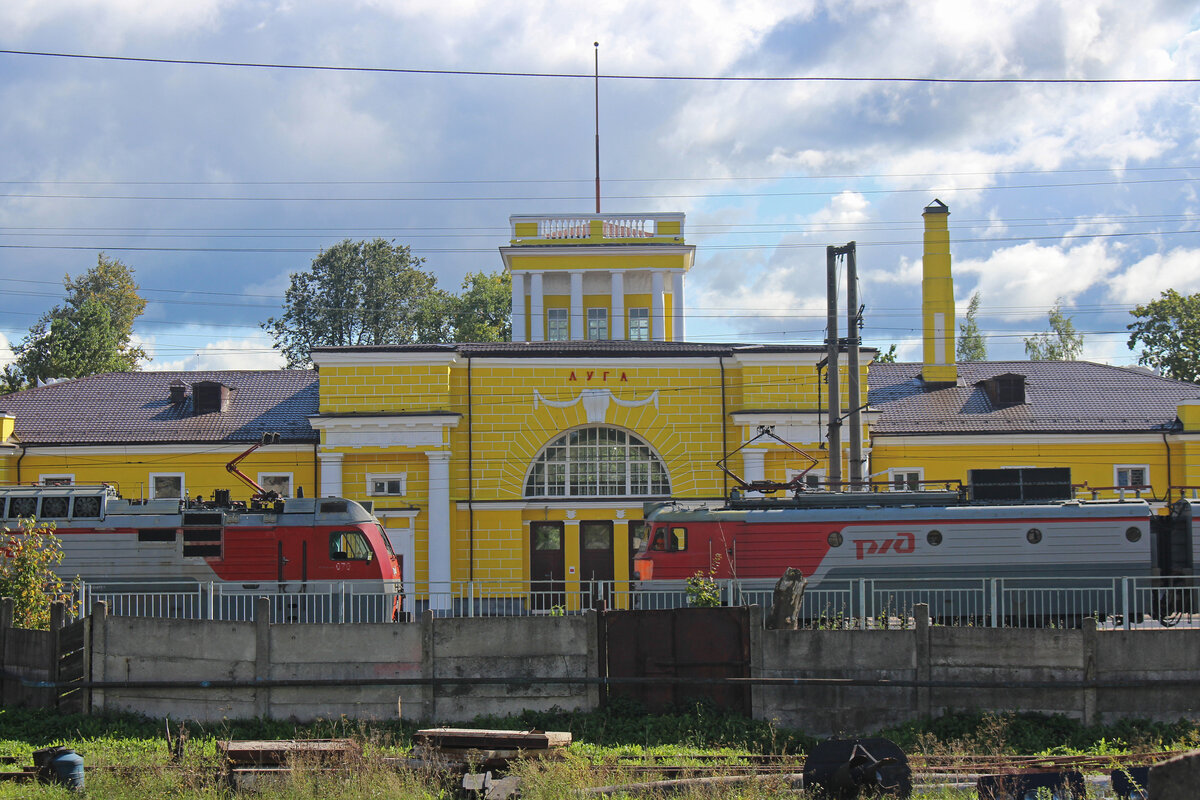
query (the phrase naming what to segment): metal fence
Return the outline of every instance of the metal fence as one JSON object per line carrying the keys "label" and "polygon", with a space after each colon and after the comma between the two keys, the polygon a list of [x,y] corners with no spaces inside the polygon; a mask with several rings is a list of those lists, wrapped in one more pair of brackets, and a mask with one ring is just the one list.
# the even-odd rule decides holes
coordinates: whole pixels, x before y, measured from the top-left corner
{"label": "metal fence", "polygon": [[[685,581],[657,581],[641,586],[624,582],[577,582],[566,584],[473,581],[399,586],[348,582],[234,583],[92,583],[81,586],[81,607],[86,614],[95,602],[104,601],[112,615],[236,621],[253,621],[256,597],[268,598],[272,623],[409,622],[427,611],[443,617],[488,617],[579,614],[586,610],[671,609],[696,604]],[[914,625],[914,606],[926,603],[934,625],[984,627],[1078,627],[1086,617],[1095,617],[1102,628],[1200,627],[1200,577],[1030,578],[880,578],[824,581],[805,590],[799,613],[800,627],[815,629],[903,629]],[[715,583],[720,605],[758,605],[765,616],[772,604],[773,582],[723,580]]]}

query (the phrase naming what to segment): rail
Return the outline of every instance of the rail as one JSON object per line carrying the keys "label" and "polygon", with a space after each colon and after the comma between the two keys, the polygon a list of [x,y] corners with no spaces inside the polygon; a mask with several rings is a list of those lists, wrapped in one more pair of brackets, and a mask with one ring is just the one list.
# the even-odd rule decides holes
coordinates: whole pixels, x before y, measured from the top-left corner
{"label": "rail", "polygon": [[[641,585],[612,581],[581,581],[568,584],[541,582],[475,581],[412,585],[405,594],[376,582],[176,583],[86,583],[80,586],[81,607],[86,613],[97,600],[107,602],[110,615],[253,622],[256,597],[269,598],[272,623],[320,623],[397,622],[415,619],[427,611],[446,617],[564,616],[589,610],[674,609],[694,604],[685,581],[655,581]],[[915,627],[914,606],[926,603],[934,625],[989,628],[1078,627],[1086,617],[1095,617],[1102,629],[1146,629],[1200,626],[1200,577],[1135,577],[878,578],[824,581],[806,589],[799,613],[801,627],[812,629],[894,630]],[[772,602],[772,582],[723,580],[716,582],[721,605],[752,605],[760,607],[765,618]]]}

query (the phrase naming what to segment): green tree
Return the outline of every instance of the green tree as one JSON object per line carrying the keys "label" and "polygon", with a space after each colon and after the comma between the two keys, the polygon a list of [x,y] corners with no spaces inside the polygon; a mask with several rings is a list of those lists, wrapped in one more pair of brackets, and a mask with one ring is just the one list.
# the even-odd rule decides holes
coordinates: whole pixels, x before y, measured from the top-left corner
{"label": "green tree", "polygon": [[1061,309],[1062,301],[1060,297],[1049,313],[1050,331],[1032,336],[1024,339],[1026,353],[1031,360],[1052,360],[1063,361],[1076,360],[1081,355],[1083,346],[1083,336],[1076,331],[1070,317],[1063,314]]}
{"label": "green tree", "polygon": [[1130,312],[1136,319],[1126,327],[1132,332],[1127,346],[1131,349],[1140,344],[1143,349],[1139,356],[1139,364],[1147,365],[1174,379],[1191,382],[1200,382],[1200,293],[1185,296],[1172,289],[1161,293],[1160,299],[1136,307]]}
{"label": "green tree", "polygon": [[439,340],[449,324],[445,316],[448,301],[436,285],[436,278],[422,269],[423,259],[413,256],[409,248],[378,237],[371,242],[345,240],[318,254],[307,272],[292,274],[290,285],[285,295],[283,316],[270,318],[261,326],[273,336],[276,348],[285,355],[289,368],[310,366],[310,353],[313,347],[378,345]]}
{"label": "green tree", "polygon": [[454,298],[452,318],[454,340],[460,342],[493,342],[508,341],[511,337],[511,276],[507,273],[479,273],[468,274],[462,284],[463,292]]}
{"label": "green tree", "polygon": [[881,352],[875,359],[876,363],[897,363],[897,345],[893,342],[886,352]]}
{"label": "green tree", "polygon": [[971,295],[964,323],[959,324],[959,336],[956,348],[957,360],[963,362],[978,362],[987,360],[985,340],[978,327],[976,320],[980,302],[981,294],[977,291]]}
{"label": "green tree", "polygon": [[77,610],[75,585],[66,585],[54,571],[63,561],[62,543],[53,533],[53,524],[38,523],[32,518],[22,518],[16,531],[5,526],[0,536],[0,597],[12,598],[14,605],[14,627],[29,629],[49,629],[50,607],[53,602],[66,602],[71,613]]}
{"label": "green tree", "polygon": [[138,369],[141,361],[148,358],[144,350],[132,344],[133,323],[143,313],[146,302],[139,294],[132,270],[118,260],[108,258],[101,252],[96,266],[77,278],[68,275],[63,279],[67,294],[64,304],[55,307],[41,317],[31,328],[21,343],[14,347],[15,363],[6,368],[0,380],[8,392],[34,385],[37,381],[58,378],[75,378],[97,373]]}

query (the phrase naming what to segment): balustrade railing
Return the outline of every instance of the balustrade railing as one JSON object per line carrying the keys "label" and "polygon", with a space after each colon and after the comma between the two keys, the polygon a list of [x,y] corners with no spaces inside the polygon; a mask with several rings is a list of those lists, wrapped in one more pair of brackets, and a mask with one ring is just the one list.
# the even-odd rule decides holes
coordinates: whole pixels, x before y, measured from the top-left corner
{"label": "balustrade railing", "polygon": [[[272,623],[316,623],[401,622],[415,619],[427,612],[444,617],[490,617],[579,614],[587,610],[649,610],[687,607],[695,602],[684,581],[657,581],[642,585],[613,581],[581,581],[573,583],[476,581],[413,585],[406,594],[375,582],[330,582],[242,584],[210,582],[188,584],[124,583],[84,584],[79,591],[85,614],[96,601],[104,601],[112,615],[253,622],[256,598],[268,597]],[[982,627],[1078,627],[1086,617],[1095,617],[1102,628],[1200,627],[1200,577],[1190,577],[853,579],[823,581],[805,591],[798,616],[804,628],[901,629],[913,626],[915,605],[926,604],[935,625]],[[772,582],[721,580],[717,586],[721,605],[757,605],[765,616],[772,604]]]}

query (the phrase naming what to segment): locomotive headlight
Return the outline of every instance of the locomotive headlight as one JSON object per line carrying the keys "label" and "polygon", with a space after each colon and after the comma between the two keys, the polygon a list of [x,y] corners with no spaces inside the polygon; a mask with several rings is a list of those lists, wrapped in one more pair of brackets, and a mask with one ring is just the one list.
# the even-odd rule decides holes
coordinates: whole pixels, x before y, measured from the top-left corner
{"label": "locomotive headlight", "polygon": [[1126,529],[1125,536],[1129,542],[1134,543],[1139,542],[1142,536],[1142,531],[1137,526],[1132,526]]}

